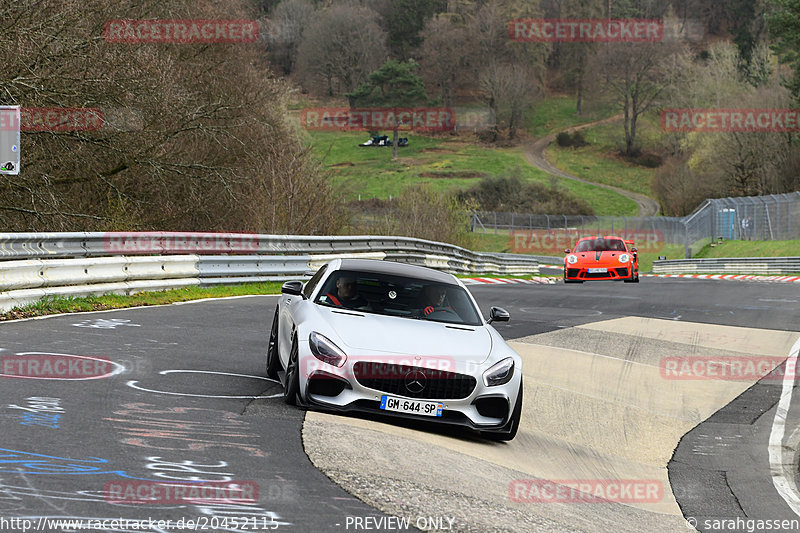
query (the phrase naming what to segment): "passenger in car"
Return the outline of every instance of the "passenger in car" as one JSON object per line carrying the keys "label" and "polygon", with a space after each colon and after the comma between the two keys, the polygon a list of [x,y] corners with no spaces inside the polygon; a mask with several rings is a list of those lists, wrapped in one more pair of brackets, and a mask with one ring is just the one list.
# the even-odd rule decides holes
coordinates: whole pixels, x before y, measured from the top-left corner
{"label": "passenger in car", "polygon": [[336,281],[336,290],[327,292],[328,301],[334,305],[353,309],[368,306],[368,301],[359,295],[355,278],[346,275],[339,277]]}

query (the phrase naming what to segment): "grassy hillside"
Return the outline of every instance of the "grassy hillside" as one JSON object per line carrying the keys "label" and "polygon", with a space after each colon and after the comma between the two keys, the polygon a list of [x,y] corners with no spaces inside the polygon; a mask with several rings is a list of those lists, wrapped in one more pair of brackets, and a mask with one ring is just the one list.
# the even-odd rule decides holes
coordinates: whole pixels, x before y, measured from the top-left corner
{"label": "grassy hillside", "polygon": [[606,109],[593,112],[586,112],[580,116],[576,114],[576,98],[572,96],[553,96],[542,101],[527,111],[523,119],[526,131],[533,137],[541,137],[583,124],[607,118],[614,114],[613,109]]}
{"label": "grassy hillside", "polygon": [[800,240],[782,241],[726,241],[714,247],[708,246],[704,247],[695,257],[699,258],[751,257],[800,257]]}
{"label": "grassy hillside", "polygon": [[[518,166],[524,179],[550,185],[552,177],[528,165],[521,147],[505,148],[484,147],[457,137],[433,138],[407,133],[401,135],[409,138],[409,146],[399,148],[399,159],[391,160],[392,147],[361,147],[357,145],[370,138],[365,132],[308,132],[309,141],[315,153],[333,173],[333,182],[336,188],[344,193],[346,199],[387,198],[398,195],[406,186],[418,183],[427,183],[436,190],[449,192],[466,189],[478,183],[484,176],[495,176]],[[590,185],[558,178],[555,183],[577,197],[585,199],[599,215],[636,215],[637,208],[634,202],[614,192]]]}
{"label": "grassy hillside", "polygon": [[[656,170],[628,161],[618,153],[623,142],[622,124],[605,124],[586,129],[583,133],[589,145],[581,148],[563,148],[554,143],[550,145],[546,151],[547,158],[553,165],[574,175],[593,182],[615,186],[652,197],[651,182]],[[640,138],[646,146],[652,146],[656,139],[657,132],[654,126],[645,121],[640,121]]]}

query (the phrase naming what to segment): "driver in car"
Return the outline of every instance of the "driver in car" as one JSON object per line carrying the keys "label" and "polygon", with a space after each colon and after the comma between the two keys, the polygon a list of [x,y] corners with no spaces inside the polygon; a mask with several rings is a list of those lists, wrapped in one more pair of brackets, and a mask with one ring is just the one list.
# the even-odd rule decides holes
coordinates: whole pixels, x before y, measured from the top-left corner
{"label": "driver in car", "polygon": [[435,285],[428,285],[423,291],[425,305],[424,303],[423,314],[426,316],[438,311],[445,311],[454,312],[451,306],[446,302],[446,291],[444,287]]}
{"label": "driver in car", "polygon": [[336,306],[351,308],[358,308],[368,306],[368,301],[358,294],[356,280],[351,276],[342,276],[336,280],[336,292],[326,292],[327,299]]}

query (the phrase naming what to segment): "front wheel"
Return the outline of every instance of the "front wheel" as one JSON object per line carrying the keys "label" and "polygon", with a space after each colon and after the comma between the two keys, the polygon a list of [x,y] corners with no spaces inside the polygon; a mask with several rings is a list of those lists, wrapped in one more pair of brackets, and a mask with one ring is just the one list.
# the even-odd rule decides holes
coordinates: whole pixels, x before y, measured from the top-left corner
{"label": "front wheel", "polygon": [[521,380],[516,403],[509,422],[498,432],[481,432],[481,435],[485,438],[495,441],[509,441],[514,439],[518,431],[519,425],[521,418],[521,414],[523,399],[523,385]]}
{"label": "front wheel", "polygon": [[299,365],[298,361],[299,355],[299,349],[296,336],[294,335],[286,370],[284,392],[284,402],[290,405],[297,405],[297,395],[299,391]]}
{"label": "front wheel", "polygon": [[276,307],[275,315],[273,319],[269,340],[268,346],[266,366],[266,376],[273,380],[278,378],[278,372],[280,368],[280,360],[278,354],[277,340],[278,330],[278,308]]}

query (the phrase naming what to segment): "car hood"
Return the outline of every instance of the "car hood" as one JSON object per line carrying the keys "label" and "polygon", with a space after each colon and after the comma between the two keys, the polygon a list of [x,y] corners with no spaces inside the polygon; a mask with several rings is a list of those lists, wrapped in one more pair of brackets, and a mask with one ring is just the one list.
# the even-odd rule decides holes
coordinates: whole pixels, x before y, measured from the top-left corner
{"label": "car hood", "polygon": [[492,350],[492,338],[486,326],[463,326],[406,318],[378,315],[353,311],[338,312],[331,309],[319,309],[320,315],[344,345],[339,345],[346,352],[350,348],[362,353],[417,355],[422,356],[445,356],[480,362],[486,361]]}
{"label": "car hood", "polygon": [[588,252],[582,252],[575,254],[578,258],[577,264],[583,266],[598,266],[621,265],[618,258],[623,254],[627,254],[630,258],[631,254],[629,252],[611,251],[597,252],[592,251]]}

